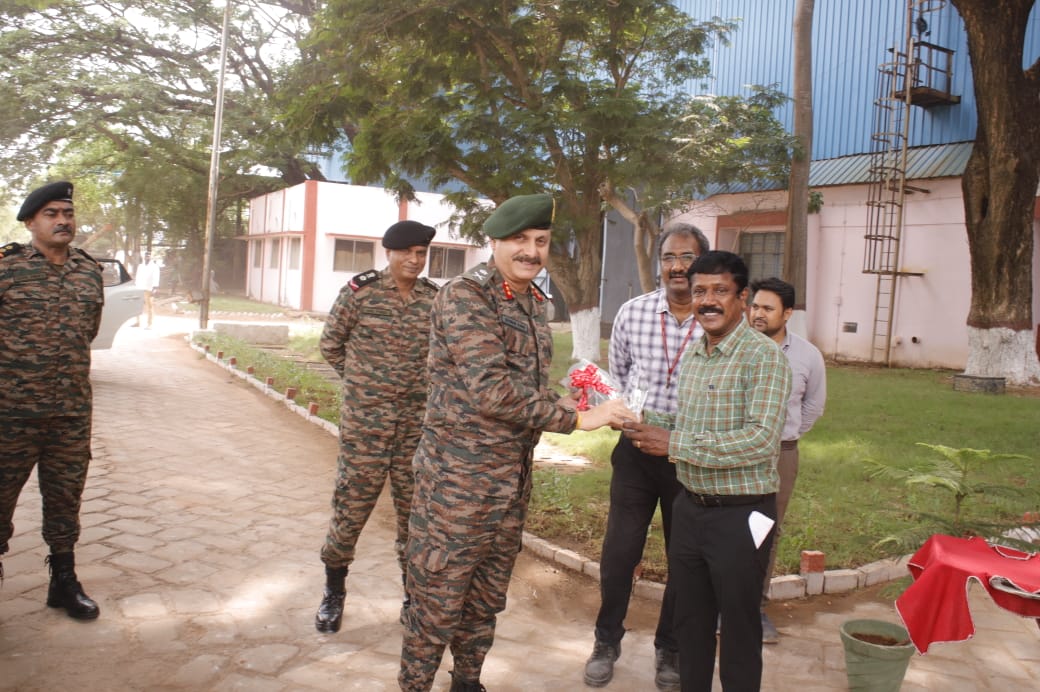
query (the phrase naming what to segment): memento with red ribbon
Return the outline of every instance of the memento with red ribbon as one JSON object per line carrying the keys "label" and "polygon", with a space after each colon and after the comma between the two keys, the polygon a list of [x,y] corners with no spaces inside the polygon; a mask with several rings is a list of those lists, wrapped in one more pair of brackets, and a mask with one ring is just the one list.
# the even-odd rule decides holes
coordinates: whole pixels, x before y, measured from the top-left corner
{"label": "memento with red ribbon", "polygon": [[567,386],[572,390],[580,390],[577,400],[577,407],[579,411],[584,411],[607,400],[617,398],[619,394],[618,388],[609,373],[603,371],[597,365],[583,359],[568,370]]}

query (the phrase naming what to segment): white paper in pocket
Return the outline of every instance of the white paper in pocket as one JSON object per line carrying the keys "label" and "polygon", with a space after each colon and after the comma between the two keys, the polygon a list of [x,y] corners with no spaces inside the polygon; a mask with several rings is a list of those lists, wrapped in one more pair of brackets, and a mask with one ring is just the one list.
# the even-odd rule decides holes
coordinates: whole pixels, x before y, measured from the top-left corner
{"label": "white paper in pocket", "polygon": [[749,528],[756,548],[760,547],[762,543],[768,535],[775,523],[774,520],[757,511],[752,511],[748,518]]}

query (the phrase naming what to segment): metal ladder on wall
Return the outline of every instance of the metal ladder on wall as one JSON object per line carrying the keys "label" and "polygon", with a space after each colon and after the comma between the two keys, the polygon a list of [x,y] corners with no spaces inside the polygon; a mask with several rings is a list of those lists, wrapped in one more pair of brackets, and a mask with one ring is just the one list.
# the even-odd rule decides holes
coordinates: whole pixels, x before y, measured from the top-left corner
{"label": "metal ladder on wall", "polygon": [[868,214],[864,248],[863,272],[876,274],[875,304],[871,346],[871,360],[889,365],[891,361],[892,329],[899,277],[907,274],[899,269],[901,239],[906,195],[924,189],[908,186],[906,177],[911,103],[911,87],[917,76],[915,38],[912,31],[914,13],[919,17],[945,7],[945,0],[907,0],[905,50],[890,49],[892,60],[881,64],[878,69],[877,91],[874,103],[874,119],[869,168],[870,179],[867,204]]}

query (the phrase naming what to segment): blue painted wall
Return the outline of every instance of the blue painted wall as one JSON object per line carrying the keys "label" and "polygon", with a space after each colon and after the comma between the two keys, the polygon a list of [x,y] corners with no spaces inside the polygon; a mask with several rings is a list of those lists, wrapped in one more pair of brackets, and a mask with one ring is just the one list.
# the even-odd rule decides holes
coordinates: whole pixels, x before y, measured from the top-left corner
{"label": "blue painted wall", "polygon": [[[906,0],[820,0],[815,3],[813,30],[814,132],[813,159],[825,159],[870,152],[879,65],[891,59],[889,48],[905,46]],[[781,90],[790,95],[792,76],[792,28],[795,0],[675,0],[675,5],[697,20],[739,18],[739,27],[730,37],[730,45],[717,44],[710,53],[714,79],[687,84],[691,94],[747,95],[746,84],[778,84]],[[959,105],[912,109],[910,147],[973,140],[976,126],[976,112],[966,37],[961,19],[950,4],[925,16],[931,32],[924,40],[955,50],[952,93],[962,97]],[[1040,10],[1034,8],[1027,28],[1024,67],[1034,63],[1040,54]],[[790,106],[778,114],[790,129],[793,117]]]}

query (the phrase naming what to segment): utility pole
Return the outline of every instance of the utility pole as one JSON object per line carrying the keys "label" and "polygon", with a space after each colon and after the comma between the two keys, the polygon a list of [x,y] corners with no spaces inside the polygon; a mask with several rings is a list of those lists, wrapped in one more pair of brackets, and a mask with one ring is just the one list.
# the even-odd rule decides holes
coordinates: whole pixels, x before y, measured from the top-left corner
{"label": "utility pole", "polygon": [[211,161],[208,190],[208,207],[205,234],[205,248],[203,261],[202,292],[202,299],[200,307],[200,329],[206,329],[208,325],[210,297],[210,282],[213,241],[215,230],[221,139],[225,76],[231,4],[231,0],[226,0],[223,20],[217,89],[213,130]]}

